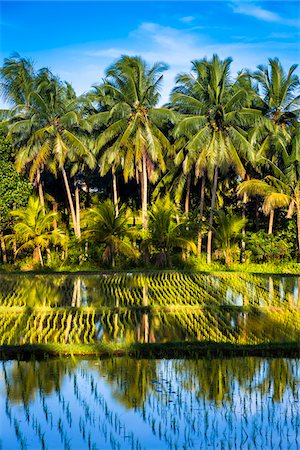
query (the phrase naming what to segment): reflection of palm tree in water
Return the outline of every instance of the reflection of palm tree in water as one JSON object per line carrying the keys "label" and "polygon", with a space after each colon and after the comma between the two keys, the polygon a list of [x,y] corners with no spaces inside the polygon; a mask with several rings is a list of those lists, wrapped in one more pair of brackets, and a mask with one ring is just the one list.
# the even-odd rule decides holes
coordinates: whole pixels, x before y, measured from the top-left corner
{"label": "reflection of palm tree in water", "polygon": [[105,377],[107,381],[111,386],[114,398],[123,405],[128,408],[142,407],[152,386],[152,381],[157,379],[156,366],[156,360],[138,360],[125,357],[104,360],[99,366],[100,375]]}
{"label": "reflection of palm tree in water", "polygon": [[16,404],[22,403],[26,406],[33,400],[38,392],[42,392],[47,395],[49,395],[55,390],[59,390],[65,375],[74,369],[74,364],[67,360],[55,361],[43,361],[39,362],[35,361],[25,362],[26,361],[14,362],[11,368],[6,373],[5,378],[7,398],[11,403]]}
{"label": "reflection of palm tree in water", "polygon": [[281,402],[285,392],[290,388],[294,396],[296,392],[296,385],[291,361],[283,359],[275,358],[266,360],[261,358],[251,357],[243,358],[221,359],[206,360],[208,359],[188,360],[180,363],[178,367],[178,377],[184,377],[183,387],[189,391],[196,391],[198,397],[213,401],[220,407],[223,401],[233,402],[233,387],[235,381],[243,389],[250,392],[259,391],[264,396],[272,394],[273,401]]}

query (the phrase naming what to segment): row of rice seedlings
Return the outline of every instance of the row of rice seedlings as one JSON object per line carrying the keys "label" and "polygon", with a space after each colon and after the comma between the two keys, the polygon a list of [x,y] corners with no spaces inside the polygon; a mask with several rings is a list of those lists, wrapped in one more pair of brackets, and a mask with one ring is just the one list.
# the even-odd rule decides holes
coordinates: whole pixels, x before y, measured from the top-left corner
{"label": "row of rice seedlings", "polygon": [[25,288],[13,283],[3,288],[5,293],[8,289],[7,297],[3,304],[8,305],[24,305],[29,303],[49,305],[54,304],[71,304],[75,288],[80,280],[79,288],[82,296],[90,302],[106,301],[105,299],[127,306],[132,305],[141,305],[143,297],[143,288],[148,286],[148,303],[164,305],[171,303],[176,304],[215,304],[232,303],[236,297],[242,296],[243,302],[251,304],[281,304],[289,301],[289,297],[283,295],[280,291],[279,281],[275,279],[272,286],[266,277],[254,275],[226,274],[211,275],[207,274],[184,274],[178,273],[161,273],[149,275],[133,274],[120,274],[105,276],[68,277],[52,276],[48,282],[48,278],[36,277],[24,278]]}

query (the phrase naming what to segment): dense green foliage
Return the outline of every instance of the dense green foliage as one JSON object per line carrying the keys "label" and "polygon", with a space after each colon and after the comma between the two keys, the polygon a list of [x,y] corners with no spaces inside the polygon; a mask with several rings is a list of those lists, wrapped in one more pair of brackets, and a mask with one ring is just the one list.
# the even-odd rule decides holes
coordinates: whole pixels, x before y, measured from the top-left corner
{"label": "dense green foliage", "polygon": [[21,206],[26,206],[29,197],[32,191],[32,187],[24,175],[21,175],[17,173],[13,160],[11,146],[5,138],[4,136],[0,136],[0,228],[1,232],[9,230],[12,221],[10,215],[10,211]]}
{"label": "dense green foliage", "polygon": [[[139,57],[123,56],[107,69],[103,82],[94,86],[87,94],[77,97],[70,84],[62,81],[46,68],[36,70],[32,62],[17,55],[5,60],[0,72],[2,97],[11,102],[12,109],[1,114],[2,128],[7,136],[0,139],[0,189],[1,229],[5,236],[1,242],[2,262],[13,261],[22,268],[35,248],[32,268],[42,264],[55,268],[73,265],[126,267],[143,266],[170,267],[175,265],[193,267],[201,265],[205,245],[207,264],[217,261],[228,266],[238,262],[276,262],[300,259],[300,205],[299,80],[295,64],[285,73],[278,59],[269,59],[267,66],[259,66],[255,72],[241,71],[234,80],[230,71],[231,57],[222,61],[216,54],[212,59],[193,60],[191,73],[179,74],[168,104],[159,107],[160,89],[166,65],[159,63],[150,66]],[[40,220],[51,218],[51,226],[32,231],[31,235],[20,232],[28,224],[21,212],[10,214],[11,210],[26,205],[32,187],[38,191]],[[30,198],[29,209],[38,200]],[[6,250],[5,242],[15,243]],[[60,234],[60,240],[53,239]]]}

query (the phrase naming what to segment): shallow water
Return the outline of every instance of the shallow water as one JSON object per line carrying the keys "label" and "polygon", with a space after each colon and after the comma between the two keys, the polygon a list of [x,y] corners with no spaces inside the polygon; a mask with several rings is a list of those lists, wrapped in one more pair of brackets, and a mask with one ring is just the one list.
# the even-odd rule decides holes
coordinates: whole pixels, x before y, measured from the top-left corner
{"label": "shallow water", "polygon": [[27,362],[7,361],[0,363],[0,448],[4,450],[29,449],[100,449],[241,449],[300,449],[300,359],[283,359],[246,357],[232,359],[166,360],[139,360],[124,358],[101,360],[76,360],[71,359]]}
{"label": "shallow water", "polygon": [[300,342],[300,276],[276,276],[222,273],[216,275],[202,274],[185,274],[174,272],[172,273],[140,274],[125,273],[121,274],[63,275],[0,275],[0,345],[37,343],[90,344],[104,343],[129,344],[138,342],[205,341],[239,344],[255,344],[273,342]]}

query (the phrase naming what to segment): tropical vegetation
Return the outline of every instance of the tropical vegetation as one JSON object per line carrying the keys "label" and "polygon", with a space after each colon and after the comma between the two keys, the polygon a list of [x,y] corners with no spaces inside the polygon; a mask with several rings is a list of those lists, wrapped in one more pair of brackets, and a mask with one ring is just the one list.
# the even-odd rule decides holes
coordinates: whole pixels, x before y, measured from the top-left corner
{"label": "tropical vegetation", "polygon": [[122,56],[106,70],[104,79],[79,97],[70,84],[61,80],[47,68],[37,69],[31,60],[16,54],[5,60],[0,72],[2,97],[11,107],[0,114],[0,222],[1,264],[22,268],[87,266],[92,267],[200,267],[202,262],[223,264],[300,261],[300,145],[299,140],[300,84],[296,64],[285,70],[276,57],[252,71],[242,69],[235,78],[231,69],[232,58],[222,59],[217,55],[192,61],[191,72],[178,74],[168,104],[160,105],[160,91],[167,66],[161,62],[151,65],[138,56]]}

